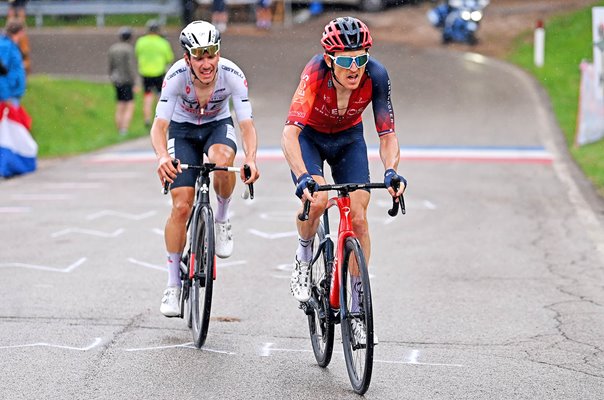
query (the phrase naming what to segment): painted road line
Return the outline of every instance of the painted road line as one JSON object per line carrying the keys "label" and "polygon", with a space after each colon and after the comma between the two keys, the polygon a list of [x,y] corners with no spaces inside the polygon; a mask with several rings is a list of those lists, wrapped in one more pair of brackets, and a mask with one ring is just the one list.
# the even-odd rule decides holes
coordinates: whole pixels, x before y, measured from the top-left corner
{"label": "painted road line", "polygon": [[[413,349],[410,353],[406,360],[389,360],[373,359],[374,363],[393,364],[406,365],[429,366],[461,367],[464,365],[460,364],[438,363],[426,363],[417,361],[419,354],[419,350]],[[309,349],[301,349],[279,348],[273,347],[274,343],[267,342],[259,350],[259,356],[264,357],[270,357],[274,352],[293,353],[312,353],[313,351]],[[338,354],[343,356],[343,352],[339,351],[333,351],[334,354]]]}
{"label": "painted road line", "polygon": [[122,234],[125,230],[121,227],[113,232],[109,233],[96,230],[83,229],[79,228],[68,228],[63,230],[52,233],[51,236],[53,238],[61,236],[72,233],[77,233],[106,238],[111,238],[116,237]]}
{"label": "painted road line", "polygon": [[31,207],[0,207],[0,213],[27,213],[31,211]]}
{"label": "painted road line", "polygon": [[69,266],[65,268],[60,268],[45,266],[35,265],[20,263],[0,263],[0,268],[18,268],[33,269],[45,271],[66,273],[70,273],[84,263],[87,259],[85,256]]}
{"label": "painted road line", "polygon": [[192,341],[184,344],[165,346],[160,346],[140,348],[133,348],[125,349],[123,350],[128,352],[147,351],[151,351],[168,349],[177,348],[190,348],[196,350],[204,351],[222,354],[231,355],[235,355],[236,353],[229,351],[221,350],[217,350],[205,347],[199,348],[199,349],[194,346]]}
{"label": "painted road line", "polygon": [[[524,163],[536,163],[551,164],[554,159],[553,155],[543,147],[535,146],[419,146],[415,147],[401,147],[401,158],[405,160],[444,161],[489,162]],[[125,151],[104,153],[89,157],[88,161],[94,163],[125,163],[152,162],[156,161],[156,155],[151,151]],[[285,160],[281,148],[260,148],[257,153],[257,160]],[[368,146],[368,155],[371,160],[380,160],[378,146]],[[242,160],[244,155],[238,152],[237,159]]]}
{"label": "painted road line", "polygon": [[46,343],[40,342],[42,343],[37,343],[20,345],[4,346],[0,346],[0,349],[10,349],[32,347],[47,347],[63,349],[70,350],[83,351],[87,351],[92,349],[96,347],[102,343],[102,338],[97,337],[92,344],[84,347],[76,347],[63,345],[59,345]]}

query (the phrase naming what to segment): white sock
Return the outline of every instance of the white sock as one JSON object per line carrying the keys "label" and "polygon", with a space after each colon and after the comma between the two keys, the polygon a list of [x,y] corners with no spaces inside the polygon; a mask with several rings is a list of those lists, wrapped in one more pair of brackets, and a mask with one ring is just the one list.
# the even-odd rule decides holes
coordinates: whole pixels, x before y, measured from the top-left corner
{"label": "white sock", "polygon": [[299,240],[298,247],[296,253],[296,258],[300,261],[307,262],[311,262],[313,254],[312,253],[312,244],[314,238],[308,239],[303,239],[300,237],[297,239]]}
{"label": "white sock", "polygon": [[360,308],[360,296],[359,292],[363,292],[362,291],[360,276],[355,276],[351,275],[350,277],[352,289],[352,296],[351,313],[358,313]]}
{"label": "white sock", "polygon": [[167,287],[181,287],[182,285],[180,275],[180,267],[181,253],[168,253],[167,256],[168,280]]}
{"label": "white sock", "polygon": [[216,222],[223,223],[228,220],[228,208],[232,197],[224,198],[216,194],[217,201],[217,205],[214,216]]}

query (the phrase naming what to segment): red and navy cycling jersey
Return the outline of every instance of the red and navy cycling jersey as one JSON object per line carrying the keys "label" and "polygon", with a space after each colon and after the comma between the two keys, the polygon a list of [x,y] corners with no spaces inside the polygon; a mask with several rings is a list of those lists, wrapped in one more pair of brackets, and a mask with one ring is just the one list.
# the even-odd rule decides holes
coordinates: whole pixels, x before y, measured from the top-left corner
{"label": "red and navy cycling jersey", "polygon": [[338,111],[336,90],[332,77],[332,72],[324,60],[323,55],[316,55],[311,59],[302,72],[300,83],[293,97],[286,124],[298,126],[302,129],[307,125],[322,133],[337,133],[345,130],[361,122],[363,110],[372,102],[376,130],[379,136],[395,132],[394,116],[391,98],[391,86],[388,74],[384,66],[375,59],[370,58],[357,89],[353,90],[349,100],[347,109],[344,115],[339,115]]}

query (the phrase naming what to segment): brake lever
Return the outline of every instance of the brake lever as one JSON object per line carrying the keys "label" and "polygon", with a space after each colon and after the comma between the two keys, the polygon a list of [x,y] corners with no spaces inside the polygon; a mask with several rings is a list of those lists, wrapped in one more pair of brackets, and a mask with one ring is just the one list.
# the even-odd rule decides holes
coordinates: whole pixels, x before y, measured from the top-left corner
{"label": "brake lever", "polygon": [[[304,204],[303,211],[302,213],[298,215],[298,219],[301,221],[306,221],[309,219],[309,215],[311,204],[309,200],[306,200]],[[315,181],[311,179],[312,180],[308,181],[306,186],[312,196],[314,192],[312,189],[314,189],[316,185]]]}
{"label": "brake lever", "polygon": [[[247,188],[244,192],[242,197],[245,199],[251,198],[253,201],[254,197],[254,192],[253,183],[247,184]],[[251,170],[250,165],[246,164],[243,166],[244,172],[244,176],[247,181],[251,176]]]}
{"label": "brake lever", "polygon": [[[165,195],[168,193],[170,184],[171,183],[166,180],[164,182],[163,189],[162,193]],[[175,159],[174,159],[171,161],[173,166],[176,168],[178,167],[179,161]]]}

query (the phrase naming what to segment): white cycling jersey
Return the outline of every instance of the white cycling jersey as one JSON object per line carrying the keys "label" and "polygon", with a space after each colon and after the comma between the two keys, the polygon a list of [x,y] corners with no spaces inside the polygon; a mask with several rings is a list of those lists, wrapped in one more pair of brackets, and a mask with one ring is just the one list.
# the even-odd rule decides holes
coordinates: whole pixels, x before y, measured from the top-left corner
{"label": "white cycling jersey", "polygon": [[238,121],[243,121],[252,118],[252,111],[248,96],[247,81],[241,69],[233,62],[225,58],[221,57],[218,64],[215,87],[206,106],[201,108],[196,95],[190,69],[183,58],[175,63],[166,73],[159,101],[156,108],[156,117],[177,122],[187,122],[198,125],[230,117],[229,98],[232,98],[233,106]]}

